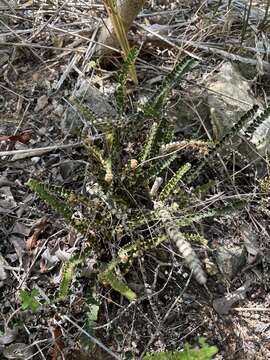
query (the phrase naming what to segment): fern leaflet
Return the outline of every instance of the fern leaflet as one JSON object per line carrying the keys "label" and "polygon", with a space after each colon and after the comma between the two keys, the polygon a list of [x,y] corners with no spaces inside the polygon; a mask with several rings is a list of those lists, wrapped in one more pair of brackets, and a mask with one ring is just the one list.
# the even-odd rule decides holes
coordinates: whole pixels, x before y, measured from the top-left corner
{"label": "fern leaflet", "polygon": [[181,167],[170,180],[166,185],[160,194],[159,198],[161,201],[165,201],[175,188],[179,180],[184,176],[186,172],[190,170],[191,166],[191,164],[189,163],[187,163]]}

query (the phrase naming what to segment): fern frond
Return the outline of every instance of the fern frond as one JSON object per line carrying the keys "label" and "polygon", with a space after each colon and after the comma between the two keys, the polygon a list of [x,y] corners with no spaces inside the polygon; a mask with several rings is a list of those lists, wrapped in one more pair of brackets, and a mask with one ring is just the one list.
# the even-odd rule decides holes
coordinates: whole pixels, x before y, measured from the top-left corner
{"label": "fern frond", "polygon": [[138,54],[138,50],[136,48],[132,48],[129,52],[126,60],[124,64],[123,65],[118,78],[118,85],[116,93],[116,103],[117,111],[119,116],[122,116],[124,109],[125,100],[126,96],[126,84],[128,76],[131,66],[134,66],[135,61]]}
{"label": "fern frond", "polygon": [[211,107],[210,110],[211,115],[210,117],[214,140],[217,141],[221,138],[222,138],[222,125],[221,125],[223,122],[221,116],[215,108]]}
{"label": "fern frond", "polygon": [[168,122],[165,118],[161,118],[158,123],[154,122],[151,127],[149,133],[148,137],[145,143],[144,148],[141,155],[139,160],[140,164],[142,164],[153,157],[157,156],[159,153],[160,149],[163,144],[166,144],[169,139],[171,135],[171,127],[169,121]]}
{"label": "fern frond", "polygon": [[33,179],[29,179],[27,183],[30,189],[34,192],[44,201],[51,207],[59,214],[65,218],[66,220],[71,221],[72,216],[73,212],[71,208],[65,204],[59,201],[56,196],[51,193],[49,186],[45,186],[45,185],[38,181]]}
{"label": "fern frond", "polygon": [[[195,222],[199,222],[201,220],[209,218],[216,217],[231,215],[237,211],[244,208],[247,203],[246,201],[238,201],[229,205],[219,208],[212,209],[201,213],[194,212],[190,214],[188,213],[182,215],[180,219],[174,218],[175,223],[179,228],[188,226]],[[160,219],[159,212],[158,210],[154,210],[148,213],[130,220],[128,223],[129,230],[135,231],[135,230],[143,227],[147,227],[147,224],[154,222],[158,222]]]}
{"label": "fern frond", "polygon": [[123,133],[121,126],[114,126],[114,128],[111,135],[111,143],[108,147],[109,150],[108,157],[110,159],[113,176],[118,174],[121,172],[122,166],[122,158],[123,144],[122,137],[124,136]]}
{"label": "fern frond", "polygon": [[[139,257],[146,251],[155,248],[163,242],[167,240],[167,237],[164,235],[159,235],[161,236],[147,238],[145,239],[140,239],[136,241],[126,245],[119,250],[118,252],[118,256],[116,260],[118,259],[118,264],[121,265],[125,264],[125,269],[124,271],[127,272],[130,267],[135,259]],[[123,271],[123,270],[122,266],[120,266],[122,271]]]}
{"label": "fern frond", "polygon": [[[88,290],[87,289],[86,297],[86,301],[88,308],[86,315],[86,320],[84,324],[84,328],[87,333],[93,336],[95,336],[96,332],[95,328],[97,324],[99,311],[100,311],[101,304],[97,295],[96,290],[94,285],[93,287]],[[84,348],[91,351],[95,351],[96,344],[90,341],[89,340],[88,336],[83,333],[80,337],[80,342]]]}
{"label": "fern frond", "polygon": [[246,201],[237,201],[239,202],[234,202],[233,204],[225,206],[221,208],[212,209],[198,214],[196,213],[190,214],[186,214],[180,219],[174,219],[175,224],[179,227],[183,227],[191,225],[193,222],[197,222],[203,219],[222,216],[231,215],[233,214],[240,209],[244,208],[246,204]]}
{"label": "fern frond", "polygon": [[213,359],[213,356],[218,352],[218,348],[215,346],[209,346],[206,342],[204,338],[199,338],[199,340],[200,348],[191,348],[189,344],[185,344],[185,350],[180,352],[178,351],[174,352],[170,351],[151,353],[152,354],[146,354],[143,358],[143,360],[209,360]]}
{"label": "fern frond", "polygon": [[160,119],[162,114],[161,109],[160,110],[156,110],[152,105],[151,103],[147,102],[143,105],[142,109],[141,109],[144,115],[144,117],[147,117],[158,120]]}
{"label": "fern frond", "polygon": [[70,97],[72,98],[69,98],[69,102],[75,107],[83,118],[91,124],[94,125],[96,125],[98,121],[94,112],[93,112],[85,105],[83,105],[79,99],[74,97]]}
{"label": "fern frond", "polygon": [[[72,226],[79,232],[87,237],[91,241],[93,246],[95,240],[89,231],[89,220],[85,218],[77,219],[73,217],[74,210],[74,206],[81,202],[85,204],[91,208],[92,204],[88,199],[74,193],[70,192],[68,196],[64,202],[58,200],[57,197],[53,194],[53,190],[56,191],[56,186],[51,192],[50,187],[51,186],[45,185],[38,181],[30,178],[27,184],[32,191],[34,192],[45,202],[68,222]],[[68,192],[65,192],[65,196],[67,196]]]}
{"label": "fern frond", "polygon": [[191,241],[199,243],[205,246],[207,246],[208,242],[208,240],[206,239],[201,235],[197,233],[184,233],[183,236],[184,236],[186,240],[190,242]]}
{"label": "fern frond", "polygon": [[163,189],[159,196],[159,198],[161,201],[165,201],[175,188],[178,182],[184,176],[186,172],[190,170],[191,166],[191,164],[189,163],[187,163],[181,167],[170,180]]}
{"label": "fern frond", "polygon": [[168,127],[166,132],[163,137],[164,141],[164,146],[166,146],[168,144],[173,142],[173,140],[175,133],[174,126],[172,125]]}
{"label": "fern frond", "polygon": [[88,142],[90,141],[85,140],[83,143],[84,146],[88,154],[89,158],[89,159],[93,160],[99,164],[103,167],[104,167],[105,160],[104,160],[102,152],[99,148],[92,143]]}
{"label": "fern frond", "polygon": [[152,148],[154,147],[154,143],[155,141],[158,128],[158,124],[155,122],[154,121],[149,131],[147,140],[146,140],[142,153],[140,157],[140,163],[142,163],[151,157]]}
{"label": "fern frond", "polygon": [[160,151],[162,145],[166,144],[169,139],[168,136],[170,136],[171,129],[171,125],[169,121],[167,119],[163,118],[159,121],[158,126],[158,128],[156,134],[155,140],[153,143],[151,152],[150,157],[153,157],[158,155]]}
{"label": "fern frond", "polygon": [[245,137],[250,138],[255,131],[270,115],[270,105],[268,105],[266,109],[258,116],[254,118],[248,126],[244,133]]}
{"label": "fern frond", "polygon": [[266,176],[261,180],[260,181],[260,188],[262,192],[269,193],[270,191],[270,176]]}
{"label": "fern frond", "polygon": [[111,184],[113,180],[113,176],[112,165],[111,159],[107,159],[105,162],[105,175],[104,180],[107,182],[105,183]]}
{"label": "fern frond", "polygon": [[114,271],[110,269],[102,272],[98,275],[98,279],[102,284],[107,285],[109,284],[114,290],[118,292],[129,300],[131,301],[136,299],[137,295],[120,279],[112,272]]}
{"label": "fern frond", "polygon": [[208,153],[210,142],[208,142],[200,140],[194,140],[192,139],[188,140],[184,140],[175,142],[171,142],[161,146],[161,154],[165,154],[178,151],[181,150],[195,151],[199,153],[200,154],[205,155]]}
{"label": "fern frond", "polygon": [[172,154],[172,155],[167,156],[151,161],[149,165],[149,169],[144,170],[142,167],[143,177],[146,180],[159,176],[165,169],[169,169],[168,168],[172,162],[176,159],[177,155],[176,154]]}
{"label": "fern frond", "polygon": [[190,173],[186,178],[185,183],[189,184],[197,178],[201,173],[203,169],[209,162],[223,147],[226,143],[228,139],[236,135],[239,131],[247,122],[250,118],[254,116],[258,109],[258,105],[254,105],[251,109],[246,112],[239,120],[230,130],[227,134],[225,134],[219,142],[217,142],[213,148],[209,150],[208,154],[205,156],[201,163],[197,166],[195,170],[190,172]]}
{"label": "fern frond", "polygon": [[128,226],[130,230],[134,230],[143,227],[141,226],[145,226],[149,223],[154,221],[158,221],[159,217],[158,211],[154,211],[156,210],[145,213],[144,212],[143,216],[139,216],[132,219],[128,222]]}
{"label": "fern frond", "polygon": [[64,267],[62,273],[62,277],[57,298],[61,300],[65,299],[68,295],[68,293],[70,289],[71,284],[75,276],[75,271],[77,266],[80,262],[80,259],[76,256],[75,257],[67,261],[64,265]]}
{"label": "fern frond", "polygon": [[104,284],[108,284],[115,290],[119,292],[124,296],[130,300],[134,300],[136,298],[136,294],[131,291],[123,281],[116,276],[114,272],[118,265],[122,271],[127,272],[135,258],[141,256],[143,252],[150,249],[155,248],[162,242],[167,240],[166,236],[163,235],[158,237],[152,237],[148,239],[140,239],[130,244],[126,245],[118,251],[117,257],[110,262],[106,267],[104,271],[100,273],[98,277],[99,281]]}
{"label": "fern frond", "polygon": [[198,186],[194,188],[193,193],[195,194],[199,194],[201,196],[208,193],[211,188],[212,188],[216,185],[216,181],[214,180],[209,180],[209,181]]}
{"label": "fern frond", "polygon": [[176,65],[174,69],[166,76],[157,92],[152,96],[145,106],[146,111],[155,114],[159,114],[164,104],[164,101],[175,84],[179,82],[183,75],[190,71],[195,64],[197,63],[194,59],[190,58],[184,58],[180,63]]}

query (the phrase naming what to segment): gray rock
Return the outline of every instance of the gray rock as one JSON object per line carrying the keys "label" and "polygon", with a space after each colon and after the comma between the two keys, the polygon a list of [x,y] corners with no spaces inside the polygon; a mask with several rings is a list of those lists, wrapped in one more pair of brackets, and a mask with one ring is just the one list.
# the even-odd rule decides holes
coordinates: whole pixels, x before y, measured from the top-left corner
{"label": "gray rock", "polygon": [[48,104],[48,97],[46,95],[42,95],[42,96],[38,98],[37,103],[37,104],[34,110],[35,112],[39,112],[39,111],[44,109]]}
{"label": "gray rock", "polygon": [[[91,85],[85,79],[82,83],[79,89],[74,91],[73,96],[81,100],[82,101],[82,105],[89,109],[95,116],[97,118],[102,118],[114,119],[116,115],[116,112],[113,106],[111,106],[106,98],[98,89]],[[84,125],[84,119],[82,119],[76,111],[77,110],[69,106],[64,115],[63,119],[61,123],[61,127],[63,132],[71,131],[72,132],[78,132],[78,130],[82,129]]]}
{"label": "gray rock", "polygon": [[216,254],[216,262],[221,272],[227,280],[229,280],[233,279],[236,274],[240,272],[243,267],[246,263],[246,252],[244,248],[237,246],[226,247],[228,246],[222,246],[217,249]]}
{"label": "gray rock", "polygon": [[194,136],[194,129],[198,129],[198,125],[202,122],[206,125],[209,120],[209,108],[207,104],[207,95],[206,91],[195,87],[191,87],[193,88],[187,90],[187,95],[176,99],[171,101],[166,109],[168,116],[173,122],[175,124],[176,132],[180,132],[184,134],[184,136]]}
{"label": "gray rock", "polygon": [[206,83],[208,90],[207,100],[211,115],[211,119],[214,136],[220,138],[230,129],[239,118],[255,104],[257,103],[250,87],[249,83],[240,73],[234,64],[227,62],[222,65],[218,73],[209,78]]}
{"label": "gray rock", "polygon": [[[207,99],[211,115],[210,117],[212,125],[212,133],[215,140],[219,139],[226,134],[239,119],[243,115],[255,104],[259,105],[261,109],[257,113],[255,117],[259,116],[263,110],[261,104],[256,100],[249,83],[241,74],[235,64],[227,62],[222,65],[218,73],[207,79],[206,85],[208,89],[208,94]],[[231,147],[238,150],[249,162],[253,162],[256,166],[258,172],[258,176],[263,176],[265,172],[265,163],[261,156],[265,156],[266,152],[270,150],[270,116],[256,129],[249,140],[246,137],[242,139],[238,136],[232,138],[230,144]],[[236,162],[240,164],[241,158],[236,158]],[[244,134],[244,128],[239,134]]]}

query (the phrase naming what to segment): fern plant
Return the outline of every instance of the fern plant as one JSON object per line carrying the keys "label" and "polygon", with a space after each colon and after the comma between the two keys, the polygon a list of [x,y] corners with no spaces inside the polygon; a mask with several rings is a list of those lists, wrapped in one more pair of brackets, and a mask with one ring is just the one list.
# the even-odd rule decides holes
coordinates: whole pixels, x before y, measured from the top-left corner
{"label": "fern plant", "polygon": [[[165,78],[160,90],[151,97],[141,112],[133,114],[125,114],[125,101],[127,75],[137,55],[137,51],[132,49],[120,74],[116,103],[118,118],[113,121],[100,121],[77,99],[72,100],[79,113],[100,132],[100,137],[95,141],[84,135],[83,141],[89,164],[86,180],[85,196],[75,191],[67,190],[32,179],[28,183],[29,187],[70,223],[74,228],[84,235],[89,249],[106,259],[107,265],[101,269],[98,278],[100,282],[111,287],[130,300],[134,300],[137,296],[127,285],[123,275],[128,271],[134,260],[148,250],[157,247],[160,243],[170,240],[174,242],[197,281],[204,285],[207,279],[200,261],[181,228],[208,217],[225,215],[245,206],[245,202],[238,202],[219,209],[215,208],[209,211],[188,213],[183,209],[175,210],[174,203],[174,192],[179,191],[181,181],[190,184],[199,174],[225,143],[230,135],[225,135],[195,167],[187,162],[179,163],[173,137],[173,127],[169,120],[163,115],[167,96],[172,87],[195,65],[192,59],[185,59]],[[79,260],[75,258],[74,262],[66,263],[59,292],[60,299],[66,297]],[[230,134],[236,134],[257,109],[253,107],[232,129]],[[154,191],[150,191],[157,176],[166,175],[166,181]],[[110,260],[107,255],[108,244],[115,246],[117,255]],[[141,239],[141,230],[148,228],[150,222],[152,230]],[[174,168],[173,175],[168,175],[168,167]],[[145,142],[141,149],[138,144]],[[133,151],[129,150],[130,145],[134,147]],[[191,139],[191,148],[195,144]],[[249,125],[248,132],[253,129]],[[202,143],[195,143],[200,147]]]}
{"label": "fern plant", "polygon": [[75,271],[77,266],[80,262],[80,259],[76,256],[66,262],[63,268],[62,273],[62,277],[58,294],[57,298],[61,300],[65,299],[68,295],[69,291],[72,281],[74,278]]}
{"label": "fern plant", "polygon": [[23,310],[28,309],[32,310],[33,312],[37,312],[41,305],[37,298],[39,294],[39,293],[38,289],[34,288],[29,294],[29,292],[25,290],[21,290],[20,293],[21,302],[21,307]]}
{"label": "fern plant", "polygon": [[199,338],[199,342],[200,346],[199,348],[191,348],[189,344],[186,344],[185,347],[184,351],[180,352],[159,352],[145,355],[142,360],[209,360],[213,359],[213,357],[218,351],[217,347],[215,346],[209,346],[206,342],[204,338]]}

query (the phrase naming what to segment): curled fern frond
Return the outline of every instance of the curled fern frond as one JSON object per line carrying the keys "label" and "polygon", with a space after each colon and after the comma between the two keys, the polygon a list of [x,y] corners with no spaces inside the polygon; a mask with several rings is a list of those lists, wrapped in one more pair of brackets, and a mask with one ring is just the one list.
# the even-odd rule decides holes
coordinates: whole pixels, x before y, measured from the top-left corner
{"label": "curled fern frond", "polygon": [[187,163],[181,167],[170,180],[163,189],[161,193],[160,194],[159,198],[161,201],[165,201],[175,188],[179,180],[184,176],[186,172],[190,170],[191,166],[191,164],[189,163]]}
{"label": "curled fern frond", "polygon": [[182,255],[188,267],[189,267],[198,283],[202,285],[206,284],[207,280],[206,275],[202,267],[199,259],[191,246],[185,239],[184,235],[180,231],[176,224],[172,218],[168,210],[161,204],[155,204],[159,209],[160,218],[164,226],[167,235],[176,245],[179,251]]}

